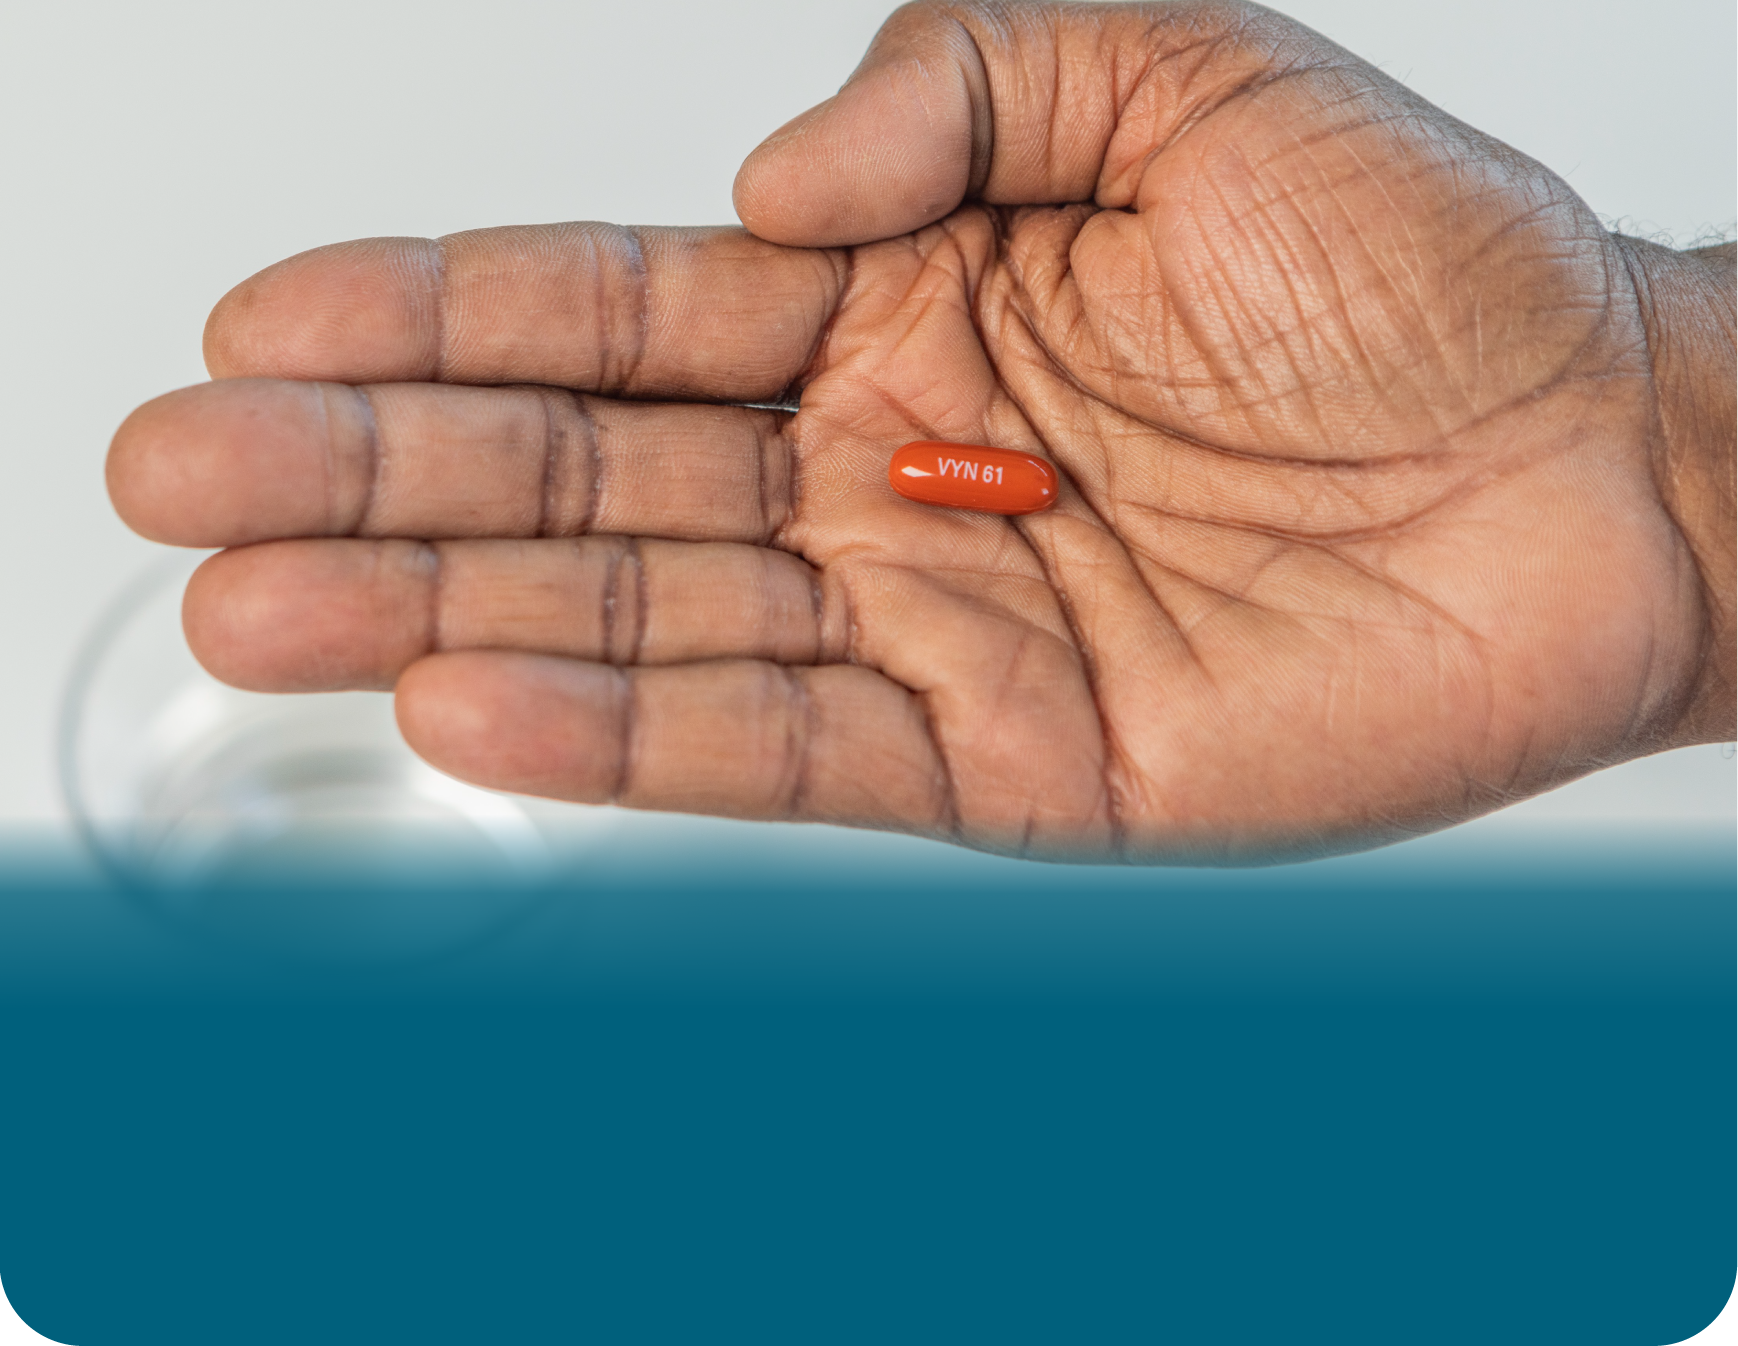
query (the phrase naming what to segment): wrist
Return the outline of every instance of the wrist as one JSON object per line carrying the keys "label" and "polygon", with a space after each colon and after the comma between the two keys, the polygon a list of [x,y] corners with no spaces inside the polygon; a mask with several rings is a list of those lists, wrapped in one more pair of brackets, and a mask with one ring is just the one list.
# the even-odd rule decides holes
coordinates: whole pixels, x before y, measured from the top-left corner
{"label": "wrist", "polygon": [[1699,573],[1705,612],[1702,647],[1692,665],[1693,680],[1667,747],[1733,739],[1734,707],[1738,686],[1735,615],[1738,561],[1735,557],[1735,452],[1738,448],[1738,347],[1735,343],[1735,279],[1733,243],[1681,252],[1632,238],[1614,236],[1635,287],[1646,335],[1655,401],[1652,471],[1665,509],[1687,544]]}

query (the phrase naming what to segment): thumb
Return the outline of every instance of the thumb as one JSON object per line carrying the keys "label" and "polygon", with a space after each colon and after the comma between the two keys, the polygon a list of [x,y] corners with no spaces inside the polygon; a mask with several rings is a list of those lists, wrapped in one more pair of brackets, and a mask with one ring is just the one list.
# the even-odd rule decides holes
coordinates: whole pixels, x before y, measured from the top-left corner
{"label": "thumb", "polygon": [[777,244],[835,246],[897,236],[942,218],[983,185],[988,170],[992,121],[984,65],[970,30],[949,9],[915,4],[897,12],[877,34],[866,57],[839,93],[780,128],[750,154],[735,178],[733,197],[739,217],[752,233]]}
{"label": "thumb", "polygon": [[1000,4],[919,2],[898,10],[879,31],[861,65],[838,94],[781,128],[750,154],[737,175],[733,196],[740,219],[752,232],[769,241],[800,246],[840,246],[896,236],[940,219],[970,196],[999,204],[1052,204],[1087,201],[1114,208],[1130,205],[1151,153],[1218,102],[1285,69],[1340,52],[1308,30],[1259,6],[1223,0],[1169,4]]}

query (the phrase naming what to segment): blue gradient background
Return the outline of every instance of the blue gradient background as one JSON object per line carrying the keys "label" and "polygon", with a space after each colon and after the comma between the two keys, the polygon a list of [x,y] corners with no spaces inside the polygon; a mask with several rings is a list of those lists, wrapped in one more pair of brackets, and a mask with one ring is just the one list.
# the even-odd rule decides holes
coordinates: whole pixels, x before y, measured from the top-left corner
{"label": "blue gradient background", "polygon": [[415,1341],[1563,1342],[1649,1346],[1686,1337],[1715,1317],[1733,1285],[1734,841],[1731,827],[1541,830],[1473,843],[1455,832],[1366,855],[1250,872],[1061,868],[813,829],[764,830],[694,822],[680,847],[607,846],[508,929],[438,959],[388,967],[270,959],[156,922],[49,853],[14,851],[0,900],[0,1015],[12,1102],[0,1112],[0,1277],[16,1310],[48,1337],[77,1343]]}

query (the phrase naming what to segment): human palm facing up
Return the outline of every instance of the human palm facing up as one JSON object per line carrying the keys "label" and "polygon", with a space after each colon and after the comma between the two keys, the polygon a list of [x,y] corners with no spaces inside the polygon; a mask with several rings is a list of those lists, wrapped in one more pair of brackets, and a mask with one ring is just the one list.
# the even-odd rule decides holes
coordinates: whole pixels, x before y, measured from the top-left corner
{"label": "human palm facing up", "polygon": [[[437,766],[487,786],[639,807],[860,823],[1052,858],[1251,856],[1353,846],[1455,821],[1614,760],[1732,733],[1732,330],[1730,253],[1681,254],[1610,236],[1562,181],[1285,18],[1244,6],[918,6],[896,13],[842,93],[771,137],[738,175],[739,231],[565,225],[338,244],[273,266],[224,298],[206,331],[213,382],[147,403],[120,430],[110,460],[111,493],[130,524],[164,542],[227,547],[194,577],[184,609],[192,647],[220,678],[264,690],[395,686],[407,740]],[[1063,482],[1055,509],[1016,519],[912,503],[888,488],[890,454],[917,438],[1002,446],[1049,458]],[[796,388],[796,414],[729,404],[774,402]]]}

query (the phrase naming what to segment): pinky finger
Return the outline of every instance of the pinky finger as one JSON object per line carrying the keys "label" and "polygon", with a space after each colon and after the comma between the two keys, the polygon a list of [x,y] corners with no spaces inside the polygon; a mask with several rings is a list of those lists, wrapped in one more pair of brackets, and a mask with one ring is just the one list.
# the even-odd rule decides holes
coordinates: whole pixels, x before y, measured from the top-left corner
{"label": "pinky finger", "polygon": [[844,665],[792,668],[764,661],[738,660],[627,669],[551,656],[477,651],[433,655],[412,665],[397,682],[398,720],[409,744],[437,768],[487,787],[582,802],[766,820],[818,821],[948,836],[956,831],[945,768],[929,733],[923,710],[911,693],[872,670]]}

